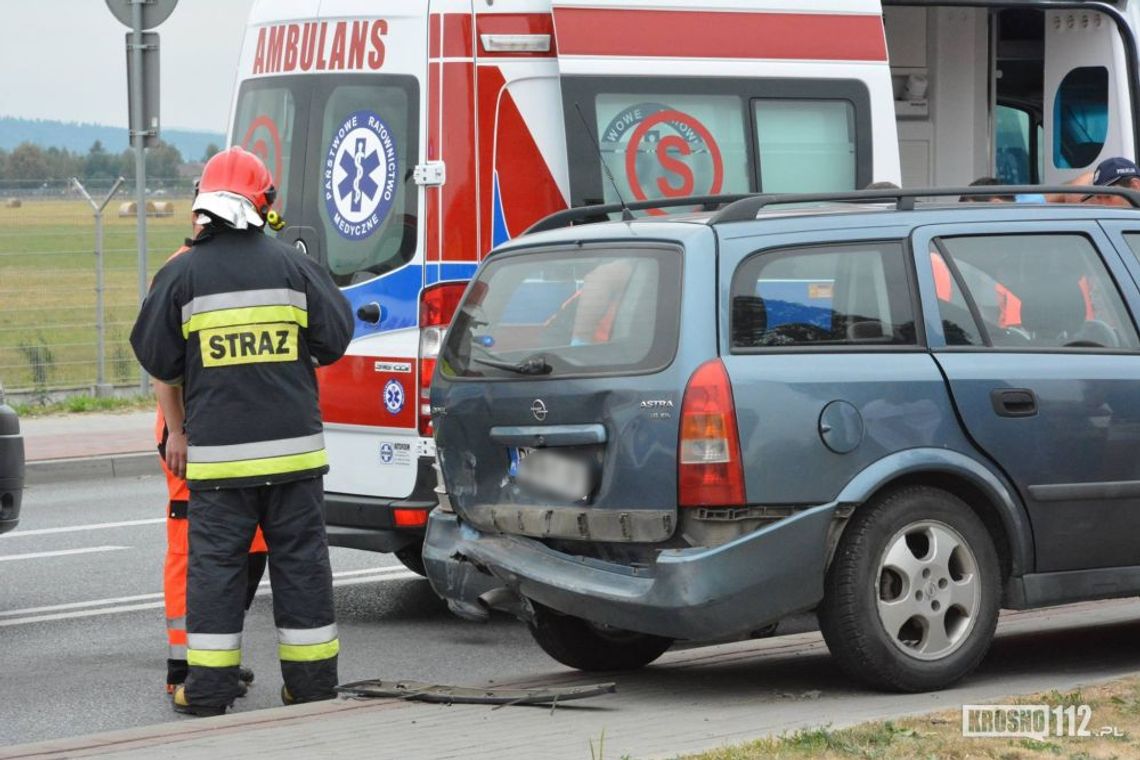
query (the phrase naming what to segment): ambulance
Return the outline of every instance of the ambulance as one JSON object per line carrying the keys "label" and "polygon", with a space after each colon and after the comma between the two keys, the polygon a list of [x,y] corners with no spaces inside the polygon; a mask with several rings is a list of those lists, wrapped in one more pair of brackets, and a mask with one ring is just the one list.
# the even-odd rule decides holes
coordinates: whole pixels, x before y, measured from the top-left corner
{"label": "ambulance", "polygon": [[1140,3],[1089,1],[701,0],[255,0],[240,56],[229,140],[265,158],[274,176],[286,225],[277,235],[324,264],[350,300],[357,319],[349,356],[318,373],[331,470],[325,480],[327,522],[331,544],[392,553],[416,571],[427,512],[436,504],[429,386],[442,336],[464,287],[482,256],[551,213],[573,206],[719,194],[851,190],[884,180],[908,186],[963,185],[984,174],[1019,183],[1069,181],[1110,155],[1136,156],[1137,30]]}

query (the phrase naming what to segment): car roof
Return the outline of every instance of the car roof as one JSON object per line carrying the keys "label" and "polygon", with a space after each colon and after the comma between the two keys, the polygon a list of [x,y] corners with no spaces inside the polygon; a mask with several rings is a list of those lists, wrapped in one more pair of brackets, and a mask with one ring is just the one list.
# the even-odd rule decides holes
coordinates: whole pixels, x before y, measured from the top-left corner
{"label": "car roof", "polygon": [[1140,230],[1140,209],[1083,204],[1033,203],[963,203],[955,202],[919,203],[912,209],[899,209],[890,204],[873,202],[851,203],[824,202],[798,206],[788,205],[768,206],[758,210],[754,218],[738,221],[723,222],[719,211],[675,213],[662,216],[642,216],[627,220],[593,222],[526,234],[503,245],[497,251],[570,242],[585,243],[619,239],[684,242],[698,238],[712,227],[724,239],[788,233],[817,231],[833,239],[836,230],[878,228],[886,235],[893,237],[907,236],[917,227],[937,224],[1098,220],[1134,221]]}
{"label": "car roof", "polygon": [[[886,236],[906,235],[915,228],[936,224],[980,222],[1111,220],[1140,222],[1140,208],[1067,203],[959,203],[959,195],[1002,195],[1046,191],[1071,194],[1110,193],[1140,204],[1140,193],[1112,188],[1064,187],[1058,188],[987,186],[983,187],[909,190],[877,190],[827,195],[736,196],[719,211],[685,211],[660,215],[644,215],[616,221],[595,221],[564,226],[548,226],[542,221],[533,228],[546,230],[528,233],[502,246],[498,250],[568,242],[598,242],[615,239],[684,240],[700,236],[693,228],[715,228],[724,239],[820,230],[881,228]],[[620,204],[561,212],[566,216],[579,215],[596,220],[598,213],[618,213]],[[915,199],[936,196],[932,203],[915,203]],[[693,201],[708,202],[703,196]]]}

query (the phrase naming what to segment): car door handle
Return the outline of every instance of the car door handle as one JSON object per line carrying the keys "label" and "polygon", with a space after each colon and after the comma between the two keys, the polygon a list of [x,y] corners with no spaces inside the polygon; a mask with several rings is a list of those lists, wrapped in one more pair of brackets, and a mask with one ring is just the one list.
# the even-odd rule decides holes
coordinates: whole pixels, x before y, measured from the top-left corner
{"label": "car door handle", "polygon": [[1035,416],[1038,411],[1037,402],[1034,392],[1028,389],[998,389],[991,392],[991,400],[994,410],[999,416],[1008,417],[1024,417]]}

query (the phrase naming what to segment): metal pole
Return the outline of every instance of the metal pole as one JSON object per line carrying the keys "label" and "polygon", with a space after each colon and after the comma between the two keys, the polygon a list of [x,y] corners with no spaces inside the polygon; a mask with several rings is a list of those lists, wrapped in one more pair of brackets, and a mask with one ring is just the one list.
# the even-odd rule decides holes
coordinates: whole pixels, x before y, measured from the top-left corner
{"label": "metal pole", "polygon": [[104,298],[105,290],[103,244],[103,211],[125,181],[123,177],[118,177],[101,203],[96,203],[76,177],[72,179],[73,186],[87,201],[92,206],[95,223],[96,291],[97,371],[97,381],[93,390],[96,397],[104,397],[112,395],[113,389],[106,381],[105,322],[105,313]]}
{"label": "metal pole", "polygon": [[[147,0],[132,0],[132,37],[131,64],[133,71],[131,94],[131,138],[135,153],[135,171],[137,210],[138,276],[138,297],[140,308],[147,292],[147,263],[145,133],[143,99],[143,6]],[[139,391],[144,394],[148,392],[148,378],[146,372],[140,367]]]}

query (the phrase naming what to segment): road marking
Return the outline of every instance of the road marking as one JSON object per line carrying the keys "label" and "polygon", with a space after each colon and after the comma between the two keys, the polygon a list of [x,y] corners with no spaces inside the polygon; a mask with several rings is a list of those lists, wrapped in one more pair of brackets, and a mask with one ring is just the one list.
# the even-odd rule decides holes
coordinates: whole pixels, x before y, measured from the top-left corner
{"label": "road marking", "polygon": [[165,522],[167,518],[156,518],[127,521],[69,526],[51,528],[27,530],[18,530],[5,534],[0,540],[1,541],[30,536],[54,534],[126,527],[157,524]]}
{"label": "road marking", "polygon": [[84,548],[31,553],[14,555],[0,556],[0,562],[8,561],[53,557],[126,550],[132,547],[124,546],[97,546]]}
{"label": "road marking", "polygon": [[[161,592],[136,596],[106,599],[0,612],[0,627],[90,617],[142,610],[164,608]],[[337,587],[398,580],[423,579],[419,575],[400,567],[334,572],[333,586]],[[271,593],[267,582],[263,581],[254,596],[265,596]],[[114,605],[88,609],[75,609],[83,607],[94,607],[98,605]],[[26,615],[10,619],[2,619],[16,615]],[[146,598],[159,600],[146,602]],[[37,614],[50,611],[52,614]],[[141,603],[124,604],[137,601]]]}

